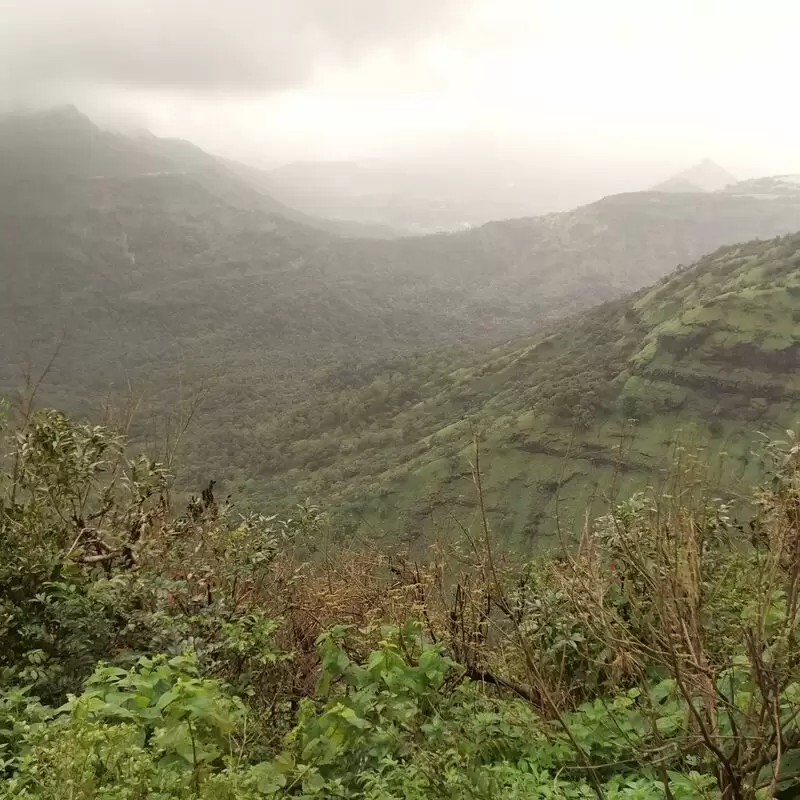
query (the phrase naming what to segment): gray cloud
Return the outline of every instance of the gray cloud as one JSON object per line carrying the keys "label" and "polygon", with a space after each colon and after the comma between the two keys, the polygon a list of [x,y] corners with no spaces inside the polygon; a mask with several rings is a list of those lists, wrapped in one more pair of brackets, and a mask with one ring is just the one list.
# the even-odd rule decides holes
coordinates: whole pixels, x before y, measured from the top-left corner
{"label": "gray cloud", "polygon": [[[409,156],[433,151],[432,162],[449,162],[472,172],[484,170],[517,184],[524,169],[549,170],[561,181],[574,172],[585,185],[594,171],[607,191],[643,185],[642,171],[652,168],[650,184],[707,154],[740,176],[800,171],[797,141],[800,113],[792,98],[800,12],[798,0],[763,0],[756,15],[748,4],[719,0],[671,0],[666,4],[632,0],[309,0],[0,0],[0,111],[72,102],[102,125],[121,128],[146,127],[160,135],[187,138],[209,150],[263,164],[294,160]],[[770,113],[744,113],[753,107]]]}
{"label": "gray cloud", "polygon": [[329,63],[357,61],[378,48],[405,48],[449,25],[469,4],[469,0],[0,0],[0,89],[4,78],[17,101],[62,87],[76,88],[98,86],[143,89],[165,88],[189,91],[274,91],[301,85]]}

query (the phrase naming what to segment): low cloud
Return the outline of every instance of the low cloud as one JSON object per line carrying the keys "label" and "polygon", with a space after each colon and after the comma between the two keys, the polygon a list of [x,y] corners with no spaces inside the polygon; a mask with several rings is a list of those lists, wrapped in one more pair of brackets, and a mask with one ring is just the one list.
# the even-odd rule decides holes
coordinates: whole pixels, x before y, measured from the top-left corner
{"label": "low cloud", "polygon": [[277,91],[303,85],[328,64],[357,61],[379,49],[406,49],[444,29],[465,12],[470,0],[200,0],[0,0],[0,73],[7,86],[0,86],[18,102],[59,91],[59,86],[79,91],[96,87],[152,90],[167,89],[191,92],[228,91]]}

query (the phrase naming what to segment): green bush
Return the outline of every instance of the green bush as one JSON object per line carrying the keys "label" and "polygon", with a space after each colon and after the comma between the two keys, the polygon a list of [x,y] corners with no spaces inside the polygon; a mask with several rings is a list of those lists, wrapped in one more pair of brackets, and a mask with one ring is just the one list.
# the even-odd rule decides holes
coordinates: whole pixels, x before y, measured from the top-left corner
{"label": "green bush", "polygon": [[[0,654],[0,757],[4,774],[0,799],[250,800],[258,798],[475,799],[498,797],[759,800],[794,792],[800,784],[800,668],[797,653],[800,612],[800,446],[790,430],[787,442],[766,444],[771,479],[755,496],[756,516],[736,520],[732,505],[708,493],[684,462],[661,488],[638,491],[585,524],[581,539],[555,557],[520,564],[494,551],[490,526],[483,516],[479,539],[464,528],[464,547],[419,563],[352,552],[347,562],[315,547],[321,519],[315,507],[300,507],[293,519],[234,515],[208,488],[181,513],[168,506],[168,477],[157,463],[126,457],[122,441],[111,432],[43,411],[10,435],[9,459],[2,477],[0,554],[3,650]],[[356,623],[331,625],[331,608]]]}

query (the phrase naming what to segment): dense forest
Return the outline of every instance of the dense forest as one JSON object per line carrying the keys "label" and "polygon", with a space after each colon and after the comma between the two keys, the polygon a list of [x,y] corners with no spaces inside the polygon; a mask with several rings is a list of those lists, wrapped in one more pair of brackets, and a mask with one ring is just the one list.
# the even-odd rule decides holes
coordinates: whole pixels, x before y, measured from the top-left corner
{"label": "dense forest", "polygon": [[[476,406],[484,390],[467,379],[473,370],[493,369],[490,348],[524,336],[604,301],[615,301],[722,246],[757,238],[768,239],[800,229],[800,191],[775,178],[707,193],[641,192],[612,196],[570,212],[494,223],[459,233],[392,239],[342,237],[326,221],[295,214],[266,193],[269,186],[257,172],[214,157],[186,142],[105,132],[73,108],[48,113],[0,116],[0,393],[12,395],[48,370],[37,395],[43,404],[96,419],[107,409],[138,409],[130,428],[139,442],[160,442],[167,461],[181,432],[179,488],[188,489],[214,478],[259,501],[307,494],[323,500],[339,496],[354,467],[333,456],[338,447],[374,448],[356,468],[359,475],[378,476],[400,462],[390,450],[397,444],[420,447],[425,436],[459,420],[465,404],[457,400],[450,409],[428,397],[428,410],[388,432],[376,415],[391,415],[416,397],[448,393],[438,382],[462,367]],[[518,532],[535,525],[521,508],[510,528]],[[350,403],[347,426],[357,428],[341,439],[342,403]],[[323,473],[335,461],[346,471],[341,475]],[[304,473],[283,480],[296,467]]]}
{"label": "dense forest", "polygon": [[193,474],[195,485],[226,464],[243,464],[231,485],[239,496],[285,498],[290,506],[309,497],[341,510],[340,523],[365,533],[416,538],[458,530],[454,517],[469,516],[469,455],[476,435],[481,438],[488,510],[495,529],[517,548],[552,546],[557,505],[562,519],[574,523],[583,518],[589,492],[607,500],[609,492],[630,492],[662,478],[676,448],[689,443],[703,448],[707,465],[721,493],[732,494],[758,479],[762,465],[753,450],[761,434],[776,436],[795,423],[800,413],[798,317],[800,310],[800,236],[725,247],[637,293],[551,325],[540,334],[485,351],[457,348],[380,361],[336,365],[320,373],[306,398],[272,419],[240,426],[233,408],[210,409],[209,420],[225,419],[210,435],[212,456],[204,458],[188,444],[191,462],[205,465]]}

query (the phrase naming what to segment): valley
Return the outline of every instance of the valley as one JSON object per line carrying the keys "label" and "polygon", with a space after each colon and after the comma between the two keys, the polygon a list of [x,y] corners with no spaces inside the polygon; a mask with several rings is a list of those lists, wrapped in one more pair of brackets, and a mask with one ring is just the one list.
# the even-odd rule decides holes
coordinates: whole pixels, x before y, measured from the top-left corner
{"label": "valley", "polygon": [[798,800],[800,796],[800,158],[795,80],[800,4],[525,0],[33,0],[0,4],[0,800]]}
{"label": "valley", "polygon": [[797,305],[795,239],[772,240],[800,228],[800,190],[788,177],[732,184],[718,191],[650,191],[611,196],[569,212],[494,222],[464,232],[396,238],[341,236],[336,223],[295,212],[266,194],[263,174],[214,157],[183,141],[106,133],[72,107],[41,115],[0,119],[0,266],[5,290],[0,297],[0,390],[11,396],[56,355],[39,390],[38,402],[96,418],[106,408],[138,407],[129,429],[142,445],[179,454],[178,487],[194,492],[213,479],[248,504],[317,502],[329,509],[343,529],[382,531],[392,541],[412,541],[452,524],[453,509],[468,515],[475,508],[468,468],[472,433],[481,435],[487,500],[500,530],[522,548],[553,539],[556,503],[568,527],[579,525],[581,499],[657,479],[678,436],[705,443],[709,460],[726,451],[730,475],[748,481],[756,469],[749,456],[755,430],[792,425],[797,389],[792,369]]}
{"label": "valley", "polygon": [[696,480],[708,480],[727,496],[746,493],[763,471],[758,452],[763,436],[778,437],[796,424],[800,410],[800,235],[726,247],[640,291],[555,324],[526,341],[516,341],[479,354],[458,349],[350,369],[333,370],[317,383],[311,395],[326,397],[324,407],[311,399],[280,416],[267,436],[275,450],[263,479],[248,480],[241,488],[257,491],[265,484],[273,496],[292,496],[297,503],[330,492],[342,509],[340,524],[352,519],[362,534],[384,532],[390,541],[453,532],[456,516],[467,526],[477,507],[470,462],[475,460],[474,439],[479,438],[485,497],[495,532],[514,549],[553,547],[557,517],[570,536],[580,530],[589,496],[600,506],[648,485],[666,486],[672,478],[675,459],[695,462]]}

